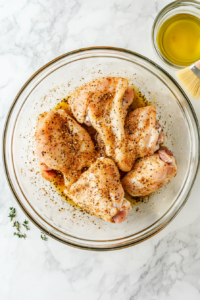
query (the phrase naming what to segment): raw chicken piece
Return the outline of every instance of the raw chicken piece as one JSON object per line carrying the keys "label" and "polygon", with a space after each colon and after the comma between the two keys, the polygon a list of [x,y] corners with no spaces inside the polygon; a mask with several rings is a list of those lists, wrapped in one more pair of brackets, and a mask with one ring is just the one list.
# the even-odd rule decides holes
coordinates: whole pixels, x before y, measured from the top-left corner
{"label": "raw chicken piece", "polygon": [[98,132],[95,137],[96,138],[97,146],[98,144],[97,149],[98,153],[99,151],[100,157],[107,157],[106,152],[105,144],[104,143],[102,139],[101,140],[101,136]]}
{"label": "raw chicken piece", "polygon": [[124,128],[124,123],[128,108],[132,102],[134,97],[134,92],[132,87],[128,86],[128,80],[120,77],[109,77],[105,78],[101,78],[93,81],[81,88],[75,91],[73,95],[69,99],[69,103],[73,114],[78,121],[78,122],[93,126],[98,132],[105,146],[106,155],[114,159],[120,169],[124,171],[129,171],[133,165],[129,166],[129,162],[127,158],[126,143]]}
{"label": "raw chicken piece", "polygon": [[175,177],[177,173],[177,167],[175,159],[171,151],[169,151],[165,146],[156,153],[151,156],[147,156],[143,158],[138,159],[135,164],[133,168],[122,180],[122,184],[124,188],[130,195],[135,196],[144,196],[154,192],[164,185],[169,183],[173,177]]}
{"label": "raw chicken piece", "polygon": [[55,170],[53,170],[46,165],[43,158],[41,153],[38,151],[37,150],[37,154],[40,170],[42,175],[45,179],[49,181],[53,181],[56,178],[57,174]]}
{"label": "raw chicken piece", "polygon": [[164,136],[161,125],[156,120],[156,108],[152,106],[147,106],[145,107],[137,108],[127,116],[125,123],[125,132],[128,142],[130,158],[132,165],[137,158],[147,156],[152,154],[160,148],[160,144],[164,142]]}
{"label": "raw chicken piece", "polygon": [[87,109],[91,99],[94,93],[98,92],[100,90],[104,89],[104,86],[107,87],[107,82],[106,78],[99,78],[101,79],[94,80],[92,81],[80,88],[75,90],[73,94],[69,97],[68,102],[71,110],[77,121],[82,124],[82,123],[86,123],[86,125],[90,126],[91,124],[90,122],[87,124],[87,121],[89,121],[89,118],[87,118]]}
{"label": "raw chicken piece", "polygon": [[85,211],[91,214],[99,217],[106,221],[108,221],[116,223],[120,223],[126,219],[131,208],[130,202],[124,198],[124,191],[120,182],[120,177],[119,172],[115,164],[111,159],[107,158],[99,158],[88,170],[81,175],[77,182],[71,185],[71,187],[65,189],[65,193],[77,204]]}
{"label": "raw chicken piece", "polygon": [[56,174],[55,170],[60,171],[64,174],[65,180],[65,185],[68,186],[75,182],[81,174],[82,169],[91,165],[95,161],[96,155],[93,143],[88,133],[73,119],[63,110],[56,111],[51,111],[41,114],[38,120],[36,132],[35,136],[36,140],[37,154],[43,178],[51,181],[55,178]]}

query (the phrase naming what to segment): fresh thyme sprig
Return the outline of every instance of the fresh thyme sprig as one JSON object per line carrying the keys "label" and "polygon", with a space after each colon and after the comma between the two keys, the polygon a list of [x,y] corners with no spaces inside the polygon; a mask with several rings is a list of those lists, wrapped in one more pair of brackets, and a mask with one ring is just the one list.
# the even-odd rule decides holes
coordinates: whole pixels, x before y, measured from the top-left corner
{"label": "fresh thyme sprig", "polygon": [[11,207],[10,208],[10,212],[8,217],[10,217],[11,221],[15,218],[16,214],[16,212],[15,208]]}
{"label": "fresh thyme sprig", "polygon": [[22,234],[19,232],[14,232],[13,235],[15,235],[19,237],[20,238],[24,238],[25,239],[26,238],[26,234]]}
{"label": "fresh thyme sprig", "polygon": [[[10,207],[10,211],[9,216],[8,216],[13,223],[13,227],[15,227],[17,231],[13,233],[14,236],[18,236],[20,238],[24,238],[24,239],[26,238],[26,234],[23,234],[20,229],[21,226],[19,222],[15,220],[16,214],[16,209],[12,207]],[[28,220],[25,220],[22,225],[26,228],[27,231],[31,229],[29,227],[28,224]],[[46,235],[42,232],[41,233],[41,239],[45,241],[49,240],[48,239]]]}
{"label": "fresh thyme sprig", "polygon": [[49,240],[48,239],[44,233],[42,231],[41,234],[41,239],[45,241]]}
{"label": "fresh thyme sprig", "polygon": [[[15,208],[11,207],[10,208],[10,212],[8,217],[10,217],[10,219],[13,223],[13,227],[15,227],[17,231],[18,232],[14,232],[13,235],[15,235],[19,237],[20,238],[24,238],[24,239],[26,238],[26,234],[23,234],[20,230],[20,224],[19,222],[15,220],[16,215],[16,211]],[[23,224],[27,230],[29,230],[28,225],[27,227],[28,221],[25,220]]]}
{"label": "fresh thyme sprig", "polygon": [[27,231],[31,229],[28,227],[28,221],[26,219],[22,225],[26,228]]}
{"label": "fresh thyme sprig", "polygon": [[17,229],[17,232],[14,232],[14,235],[16,235],[20,238],[24,238],[25,239],[26,238],[26,234],[23,234],[20,230],[20,223],[18,221],[14,221],[13,226],[14,227]]}
{"label": "fresh thyme sprig", "polygon": [[14,227],[16,227],[17,231],[20,231],[20,225],[18,221],[14,221],[13,226]]}

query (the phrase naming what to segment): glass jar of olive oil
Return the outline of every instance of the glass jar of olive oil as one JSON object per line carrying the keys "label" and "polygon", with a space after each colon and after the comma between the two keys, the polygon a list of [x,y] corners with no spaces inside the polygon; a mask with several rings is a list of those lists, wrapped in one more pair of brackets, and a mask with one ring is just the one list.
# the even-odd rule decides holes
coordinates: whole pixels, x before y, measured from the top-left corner
{"label": "glass jar of olive oil", "polygon": [[152,31],[152,39],[154,48],[156,52],[160,59],[169,65],[175,68],[180,68],[191,65],[191,64],[200,59],[200,2],[194,1],[177,0],[177,1],[171,3],[162,10],[155,19]]}

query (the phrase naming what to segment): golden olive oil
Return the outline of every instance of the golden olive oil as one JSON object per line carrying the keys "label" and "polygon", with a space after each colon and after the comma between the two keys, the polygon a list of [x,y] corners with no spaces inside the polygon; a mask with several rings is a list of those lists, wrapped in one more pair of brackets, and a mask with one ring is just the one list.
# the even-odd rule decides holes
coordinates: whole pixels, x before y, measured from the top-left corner
{"label": "golden olive oil", "polygon": [[187,66],[191,64],[200,59],[200,19],[192,15],[188,14],[177,14],[166,21],[162,24],[158,31],[157,36],[157,44],[160,51],[163,56],[169,61],[174,64],[183,66]]}
{"label": "golden olive oil", "polygon": [[129,109],[129,111],[131,111],[137,108],[144,107],[150,105],[150,104],[147,100],[145,96],[141,93],[139,89],[133,85],[132,86],[134,90],[134,100],[130,106]]}
{"label": "golden olive oil", "polygon": [[54,109],[55,110],[63,109],[64,110],[68,113],[69,109],[68,100],[68,98],[64,98],[61,102],[60,101]]}
{"label": "golden olive oil", "polygon": [[53,184],[57,191],[60,196],[67,202],[74,207],[78,209],[80,209],[80,207],[71,199],[64,193],[65,188],[66,188],[64,184],[64,183],[60,185],[58,185],[54,180]]}

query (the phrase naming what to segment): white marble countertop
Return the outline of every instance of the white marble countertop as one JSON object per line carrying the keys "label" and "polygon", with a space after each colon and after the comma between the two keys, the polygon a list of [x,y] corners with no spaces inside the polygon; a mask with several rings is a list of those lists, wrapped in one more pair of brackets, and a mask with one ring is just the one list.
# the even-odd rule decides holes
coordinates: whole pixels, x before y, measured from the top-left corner
{"label": "white marble countertop", "polygon": [[[24,220],[25,216],[17,204],[7,184],[1,161],[0,178],[0,300],[7,300],[13,299],[20,300],[26,299],[31,300],[77,299],[86,300],[129,300],[157,300],[183,300],[187,299],[195,300],[200,299],[200,201],[199,192],[200,174],[199,174],[189,199],[179,215],[161,232],[152,238],[136,246],[117,251],[100,253],[80,250],[69,247],[49,238],[47,242],[41,241],[40,232],[34,225],[30,224],[31,229],[26,240],[19,239],[13,235],[14,228],[8,218],[9,207],[14,206],[17,210],[17,215],[20,222]],[[1,0],[0,5],[0,128],[2,133],[6,115],[15,96],[27,79],[39,68],[54,58],[66,52],[80,48],[92,46],[114,46],[129,49],[142,54],[161,64],[154,53],[151,44],[151,29],[155,16],[170,0],[103,0],[99,1],[95,0],[42,0],[17,0]],[[200,102],[192,102],[200,121]],[[172,71],[161,65],[173,75]]]}

